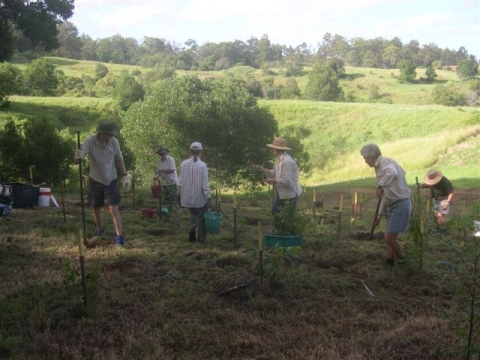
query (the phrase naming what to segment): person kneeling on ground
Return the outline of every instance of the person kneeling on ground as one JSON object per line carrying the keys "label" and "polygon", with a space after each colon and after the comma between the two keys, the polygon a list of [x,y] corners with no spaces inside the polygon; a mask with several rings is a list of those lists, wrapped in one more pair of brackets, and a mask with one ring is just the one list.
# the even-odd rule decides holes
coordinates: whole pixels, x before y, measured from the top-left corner
{"label": "person kneeling on ground", "polygon": [[439,227],[445,227],[447,224],[452,214],[451,205],[454,195],[454,189],[452,184],[440,171],[433,169],[426,174],[424,178],[424,184],[420,187],[425,188],[429,188],[431,192],[431,197],[434,203],[433,210],[437,223]]}

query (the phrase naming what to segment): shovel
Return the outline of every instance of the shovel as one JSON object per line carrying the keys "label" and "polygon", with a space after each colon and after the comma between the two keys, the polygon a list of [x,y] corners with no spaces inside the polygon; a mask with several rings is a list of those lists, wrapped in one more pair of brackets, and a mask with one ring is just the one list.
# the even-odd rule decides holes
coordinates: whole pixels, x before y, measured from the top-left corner
{"label": "shovel", "polygon": [[[376,207],[375,214],[373,220],[375,221],[377,219],[381,202],[382,198],[379,198]],[[370,240],[374,238],[373,237],[374,229],[375,229],[373,225],[372,225],[368,239]]]}

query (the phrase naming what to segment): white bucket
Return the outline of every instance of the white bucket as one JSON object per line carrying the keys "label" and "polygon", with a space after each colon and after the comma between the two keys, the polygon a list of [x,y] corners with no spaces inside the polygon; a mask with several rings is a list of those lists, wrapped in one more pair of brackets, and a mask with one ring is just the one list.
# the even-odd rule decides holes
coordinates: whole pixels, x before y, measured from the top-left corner
{"label": "white bucket", "polygon": [[38,202],[38,206],[43,207],[49,207],[50,205],[51,189],[49,188],[44,188],[40,187],[39,192]]}
{"label": "white bucket", "polygon": [[473,233],[474,237],[479,237],[480,239],[480,221],[475,220],[473,221],[474,223],[474,229]]}

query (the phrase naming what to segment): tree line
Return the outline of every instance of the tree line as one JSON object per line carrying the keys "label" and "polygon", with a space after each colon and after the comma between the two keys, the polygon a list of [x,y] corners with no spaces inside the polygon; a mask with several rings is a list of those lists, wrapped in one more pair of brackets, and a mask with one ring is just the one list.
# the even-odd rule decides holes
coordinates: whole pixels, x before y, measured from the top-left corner
{"label": "tree line", "polygon": [[442,49],[433,43],[420,45],[416,39],[404,44],[398,37],[389,40],[379,37],[372,39],[357,38],[349,39],[337,34],[326,33],[315,51],[304,43],[293,47],[271,42],[267,34],[263,35],[260,39],[253,37],[245,41],[238,40],[227,42],[198,44],[193,38],[181,44],[154,37],[146,37],[140,42],[133,38],[117,35],[96,40],[85,34],[79,35],[74,23],[65,22],[58,26],[58,41],[61,46],[53,53],[58,56],[77,59],[152,67],[158,65],[169,65],[178,70],[210,71],[227,69],[234,66],[241,65],[257,68],[264,66],[293,68],[311,64],[315,62],[335,58],[342,60],[347,66],[397,69],[400,61],[408,60],[418,67],[427,67],[435,62],[441,66],[453,66],[463,59],[476,60],[473,55],[469,55],[467,49],[461,47],[457,50],[447,48]]}

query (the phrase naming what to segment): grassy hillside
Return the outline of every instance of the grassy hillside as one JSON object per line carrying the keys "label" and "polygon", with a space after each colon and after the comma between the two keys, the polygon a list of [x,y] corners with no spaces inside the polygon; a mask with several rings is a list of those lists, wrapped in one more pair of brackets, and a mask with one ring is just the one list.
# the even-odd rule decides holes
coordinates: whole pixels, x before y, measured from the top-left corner
{"label": "grassy hillside", "polygon": [[[271,111],[282,127],[290,125],[302,126],[309,130],[310,134],[303,142],[313,160],[313,164],[319,167],[306,182],[308,185],[358,179],[371,177],[373,171],[365,165],[359,151],[362,145],[368,142],[378,143],[384,154],[399,161],[408,172],[409,181],[414,182],[416,176],[422,177],[428,168],[445,165],[445,172],[451,174],[452,179],[470,178],[479,180],[480,113],[477,108],[448,108],[440,106],[432,106],[343,103],[330,103],[281,100],[283,101],[264,101],[260,103]],[[462,152],[460,161],[455,161],[458,151]]]}
{"label": "grassy hillside", "polygon": [[[311,133],[302,140],[310,154],[314,168],[311,174],[303,177],[305,185],[329,184],[334,182],[372,180],[372,171],[363,162],[359,150],[364,143],[372,141],[379,144],[384,154],[398,160],[408,172],[408,181],[413,182],[416,177],[423,178],[423,174],[431,167],[440,167],[451,179],[459,181],[466,187],[478,187],[480,150],[480,113],[478,108],[468,107],[455,108],[427,105],[431,90],[435,85],[450,82],[461,88],[465,86],[453,72],[437,70],[438,84],[401,84],[396,80],[397,70],[354,68],[346,67],[346,77],[341,84],[346,93],[353,93],[359,102],[347,103],[318,102],[298,100],[261,100],[260,105],[268,108],[278,121],[280,129],[290,125],[303,127]],[[42,116],[52,118],[60,126],[90,131],[100,120],[118,117],[110,98],[79,98],[63,97],[51,98],[29,97],[12,97],[12,107],[7,111],[0,112],[0,127],[9,116],[19,119]],[[94,75],[97,62],[72,60],[59,58],[47,58],[50,62],[70,76]],[[246,67],[236,67],[226,71],[212,72],[194,72],[199,78],[230,76],[243,77],[249,72],[259,79],[263,77],[261,71]],[[127,65],[105,64],[113,75],[123,70],[145,72],[151,69]],[[304,75],[296,78],[301,91],[306,87],[308,67]],[[285,77],[276,74],[275,80],[278,84],[287,81]],[[379,95],[374,101],[370,97],[373,88]],[[424,76],[423,69],[417,69],[417,78]],[[178,72],[181,77],[188,72]],[[280,69],[273,69],[278,74]]]}

